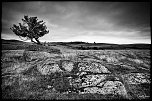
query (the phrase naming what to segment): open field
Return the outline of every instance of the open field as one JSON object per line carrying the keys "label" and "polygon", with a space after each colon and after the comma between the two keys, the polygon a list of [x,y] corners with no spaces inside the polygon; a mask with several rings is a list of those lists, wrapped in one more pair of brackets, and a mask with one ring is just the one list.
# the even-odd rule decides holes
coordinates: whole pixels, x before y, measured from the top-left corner
{"label": "open field", "polygon": [[[97,48],[86,50],[80,49],[72,47],[81,47],[88,46],[83,44],[71,45],[72,44],[67,45],[59,43],[51,43],[44,46],[40,46],[29,43],[15,42],[6,41],[2,40],[1,72],[2,82],[1,86],[3,99],[41,99],[45,100],[55,99],[59,100],[74,99],[120,99],[150,99],[150,85],[151,81],[150,76],[151,58],[149,46],[148,44],[146,48],[140,47],[123,49],[122,46],[119,50],[115,48],[113,49],[102,48],[101,43],[98,47],[103,50],[92,50]],[[91,47],[95,47],[92,43]]]}

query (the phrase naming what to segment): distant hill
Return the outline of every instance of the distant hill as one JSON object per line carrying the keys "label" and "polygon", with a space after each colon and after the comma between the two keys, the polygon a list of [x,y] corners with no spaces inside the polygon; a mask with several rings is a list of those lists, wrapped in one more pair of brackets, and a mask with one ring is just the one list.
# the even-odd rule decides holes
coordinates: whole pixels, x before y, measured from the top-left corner
{"label": "distant hill", "polygon": [[11,42],[16,43],[23,43],[21,42],[25,43],[25,42],[17,40],[11,39],[13,40],[9,40],[1,39],[2,43],[13,43]]}
{"label": "distant hill", "polygon": [[135,44],[118,44],[104,43],[93,43],[79,42],[55,42],[57,43],[53,43],[57,45],[62,45],[66,46],[70,48],[84,50],[97,50],[112,49],[116,50],[123,49],[150,49],[150,44],[139,44],[141,43]]}
{"label": "distant hill", "polygon": [[123,48],[127,48],[140,49],[150,49],[150,44],[127,44],[123,45],[121,45],[119,46]]}
{"label": "distant hill", "polygon": [[67,47],[75,49],[86,50],[97,50],[112,49],[116,50],[123,49],[150,49],[150,44],[139,44],[141,43],[135,44],[118,44],[104,43],[93,43],[79,42],[56,42],[53,44],[60,45],[67,46]]}

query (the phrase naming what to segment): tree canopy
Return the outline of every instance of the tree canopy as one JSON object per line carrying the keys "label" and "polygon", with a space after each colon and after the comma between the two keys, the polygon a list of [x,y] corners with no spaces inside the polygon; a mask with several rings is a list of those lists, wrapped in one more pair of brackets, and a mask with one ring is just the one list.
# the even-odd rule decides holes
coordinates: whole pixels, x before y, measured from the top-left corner
{"label": "tree canopy", "polygon": [[[14,23],[12,28],[9,28],[18,36],[22,39],[21,37],[27,38],[25,39],[27,40],[29,39],[33,42],[39,44],[41,44],[39,40],[37,39],[40,37],[44,36],[44,35],[49,33],[49,29],[48,31],[46,30],[47,28],[45,24],[46,23],[42,21],[44,20],[38,21],[37,17],[32,17],[24,16],[23,20],[22,18],[23,24],[19,23],[19,26],[15,25]],[[36,42],[33,40],[34,38],[36,41]]]}

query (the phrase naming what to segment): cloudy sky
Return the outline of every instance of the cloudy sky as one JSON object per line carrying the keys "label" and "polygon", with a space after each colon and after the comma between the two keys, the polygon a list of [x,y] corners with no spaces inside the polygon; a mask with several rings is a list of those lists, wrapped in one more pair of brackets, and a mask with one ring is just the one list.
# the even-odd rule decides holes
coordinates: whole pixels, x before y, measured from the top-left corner
{"label": "cloudy sky", "polygon": [[58,42],[79,41],[89,42],[110,43],[122,44],[133,43],[151,43],[150,10],[150,2],[94,2],[88,1],[84,2],[72,1],[68,1],[64,2],[2,2],[2,30],[1,37],[4,39],[19,39],[19,37],[14,34],[10,29],[13,25],[13,24],[17,24],[22,22],[21,20],[25,14],[31,17],[37,16],[39,20],[43,20],[46,24],[49,33],[44,36],[40,38],[40,41]]}

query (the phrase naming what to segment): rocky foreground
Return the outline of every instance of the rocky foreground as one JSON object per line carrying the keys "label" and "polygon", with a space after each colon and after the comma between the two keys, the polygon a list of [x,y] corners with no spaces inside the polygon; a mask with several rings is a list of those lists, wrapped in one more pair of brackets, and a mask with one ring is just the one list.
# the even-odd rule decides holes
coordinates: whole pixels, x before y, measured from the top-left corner
{"label": "rocky foreground", "polygon": [[1,56],[2,63],[1,68],[2,66],[2,82],[1,86],[2,90],[2,98],[5,99],[150,99],[150,82],[151,84],[150,75],[150,51],[146,50],[142,51],[143,50],[136,51],[132,50],[128,51],[110,50],[112,51],[79,51],[75,52],[58,54],[49,53],[49,52],[22,50],[2,50],[2,58]]}

